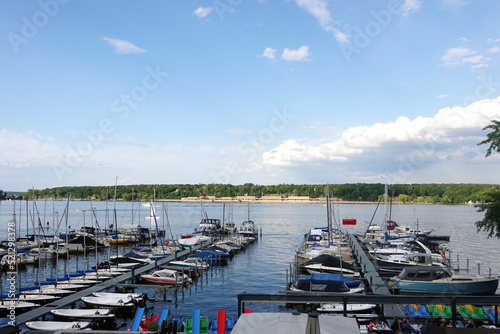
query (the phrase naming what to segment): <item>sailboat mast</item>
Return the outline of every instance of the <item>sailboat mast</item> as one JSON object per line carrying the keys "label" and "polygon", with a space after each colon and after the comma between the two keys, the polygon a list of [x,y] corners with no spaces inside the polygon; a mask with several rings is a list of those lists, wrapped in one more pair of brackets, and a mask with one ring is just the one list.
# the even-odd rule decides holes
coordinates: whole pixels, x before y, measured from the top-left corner
{"label": "sailboat mast", "polygon": [[330,196],[329,185],[327,185],[326,192],[325,196],[326,196],[327,213],[328,235],[328,246],[329,248],[332,243],[332,228],[331,213],[330,200]]}

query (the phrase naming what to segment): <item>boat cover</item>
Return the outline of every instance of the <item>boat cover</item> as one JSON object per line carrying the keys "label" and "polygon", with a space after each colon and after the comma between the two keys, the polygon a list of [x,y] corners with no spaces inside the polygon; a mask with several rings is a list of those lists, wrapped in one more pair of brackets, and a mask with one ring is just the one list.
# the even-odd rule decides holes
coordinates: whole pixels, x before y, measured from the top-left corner
{"label": "boat cover", "polygon": [[351,270],[355,270],[356,269],[353,265],[341,260],[338,258],[328,254],[322,254],[306,262],[302,265],[303,267],[308,265],[315,264],[322,264],[323,266],[332,267],[340,267]]}
{"label": "boat cover", "polygon": [[307,277],[307,278],[315,283],[321,283],[333,281],[339,281],[344,282],[347,287],[356,287],[360,285],[361,281],[357,280],[354,280],[346,277],[341,274],[319,273],[315,273]]}

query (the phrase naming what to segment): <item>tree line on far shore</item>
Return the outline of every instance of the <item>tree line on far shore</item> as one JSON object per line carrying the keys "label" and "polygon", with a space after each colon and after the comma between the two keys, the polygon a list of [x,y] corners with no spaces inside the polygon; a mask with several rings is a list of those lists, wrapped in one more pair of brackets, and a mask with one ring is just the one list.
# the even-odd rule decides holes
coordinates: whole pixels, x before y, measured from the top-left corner
{"label": "tree line on far shore", "polygon": [[[41,190],[28,190],[25,194],[9,196],[0,190],[0,200],[8,198],[15,199],[54,199],[58,200],[70,198],[76,200],[98,200],[102,201],[114,199],[128,201],[150,201],[155,195],[157,199],[174,200],[189,197],[205,197],[212,196],[221,197],[254,196],[258,198],[271,195],[280,195],[284,198],[296,196],[307,196],[311,198],[325,198],[326,185],[297,185],[293,184],[261,185],[247,183],[242,185],[216,184],[120,185],[116,187],[116,196],[114,186],[78,186],[49,188]],[[486,203],[490,202],[494,194],[500,190],[500,185],[484,184],[397,184],[388,186],[388,194],[393,201],[405,203],[422,203],[441,204]],[[375,202],[379,200],[384,192],[385,185],[380,183],[351,183],[347,184],[328,184],[331,196],[346,201],[368,201]]]}

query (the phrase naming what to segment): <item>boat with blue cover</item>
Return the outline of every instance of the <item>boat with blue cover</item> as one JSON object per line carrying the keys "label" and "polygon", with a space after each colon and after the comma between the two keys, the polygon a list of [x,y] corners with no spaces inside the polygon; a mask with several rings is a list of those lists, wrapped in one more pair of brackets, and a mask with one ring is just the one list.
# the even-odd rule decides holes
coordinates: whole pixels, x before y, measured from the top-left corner
{"label": "boat with blue cover", "polygon": [[354,287],[358,287],[361,283],[361,281],[348,278],[341,274],[320,273],[316,273],[308,276],[308,279],[312,281],[339,281],[344,282],[346,286],[350,288]]}
{"label": "boat with blue cover", "polygon": [[444,293],[462,295],[491,295],[495,293],[498,287],[499,278],[493,277],[485,277],[477,275],[458,275],[454,274],[447,268],[439,266],[417,266],[404,268],[400,274],[391,278],[389,284],[398,289],[402,293],[425,293],[423,294]]}
{"label": "boat with blue cover", "polygon": [[[317,292],[342,293],[357,293],[365,291],[363,287],[359,287],[360,281],[351,280],[341,275],[329,274],[313,274],[305,278],[298,279],[295,285],[290,285],[290,290],[298,291]],[[350,287],[347,286],[346,283],[352,286]],[[342,276],[343,278],[339,277]]]}
{"label": "boat with blue cover", "polygon": [[204,261],[206,261],[210,263],[211,261],[216,262],[222,262],[227,261],[230,257],[228,253],[215,251],[213,250],[202,250],[198,252],[191,255],[190,257],[198,258]]}

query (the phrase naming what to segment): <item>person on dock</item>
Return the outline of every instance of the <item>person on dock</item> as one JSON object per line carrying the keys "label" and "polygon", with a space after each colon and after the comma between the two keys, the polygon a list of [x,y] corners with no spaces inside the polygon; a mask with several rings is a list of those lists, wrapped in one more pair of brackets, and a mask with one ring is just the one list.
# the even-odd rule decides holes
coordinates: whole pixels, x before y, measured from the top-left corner
{"label": "person on dock", "polygon": [[410,334],[414,333],[412,326],[409,324],[407,319],[406,318],[402,321],[401,325],[401,329],[404,334]]}
{"label": "person on dock", "polygon": [[467,328],[474,328],[475,326],[473,319],[468,319],[467,322],[464,327]]}
{"label": "person on dock", "polygon": [[397,316],[394,316],[393,321],[390,327],[392,331],[392,334],[398,334],[400,331],[400,326],[399,321]]}
{"label": "person on dock", "polygon": [[371,320],[367,328],[368,328],[368,333],[371,334],[377,334],[377,324],[375,319],[371,319]]}

